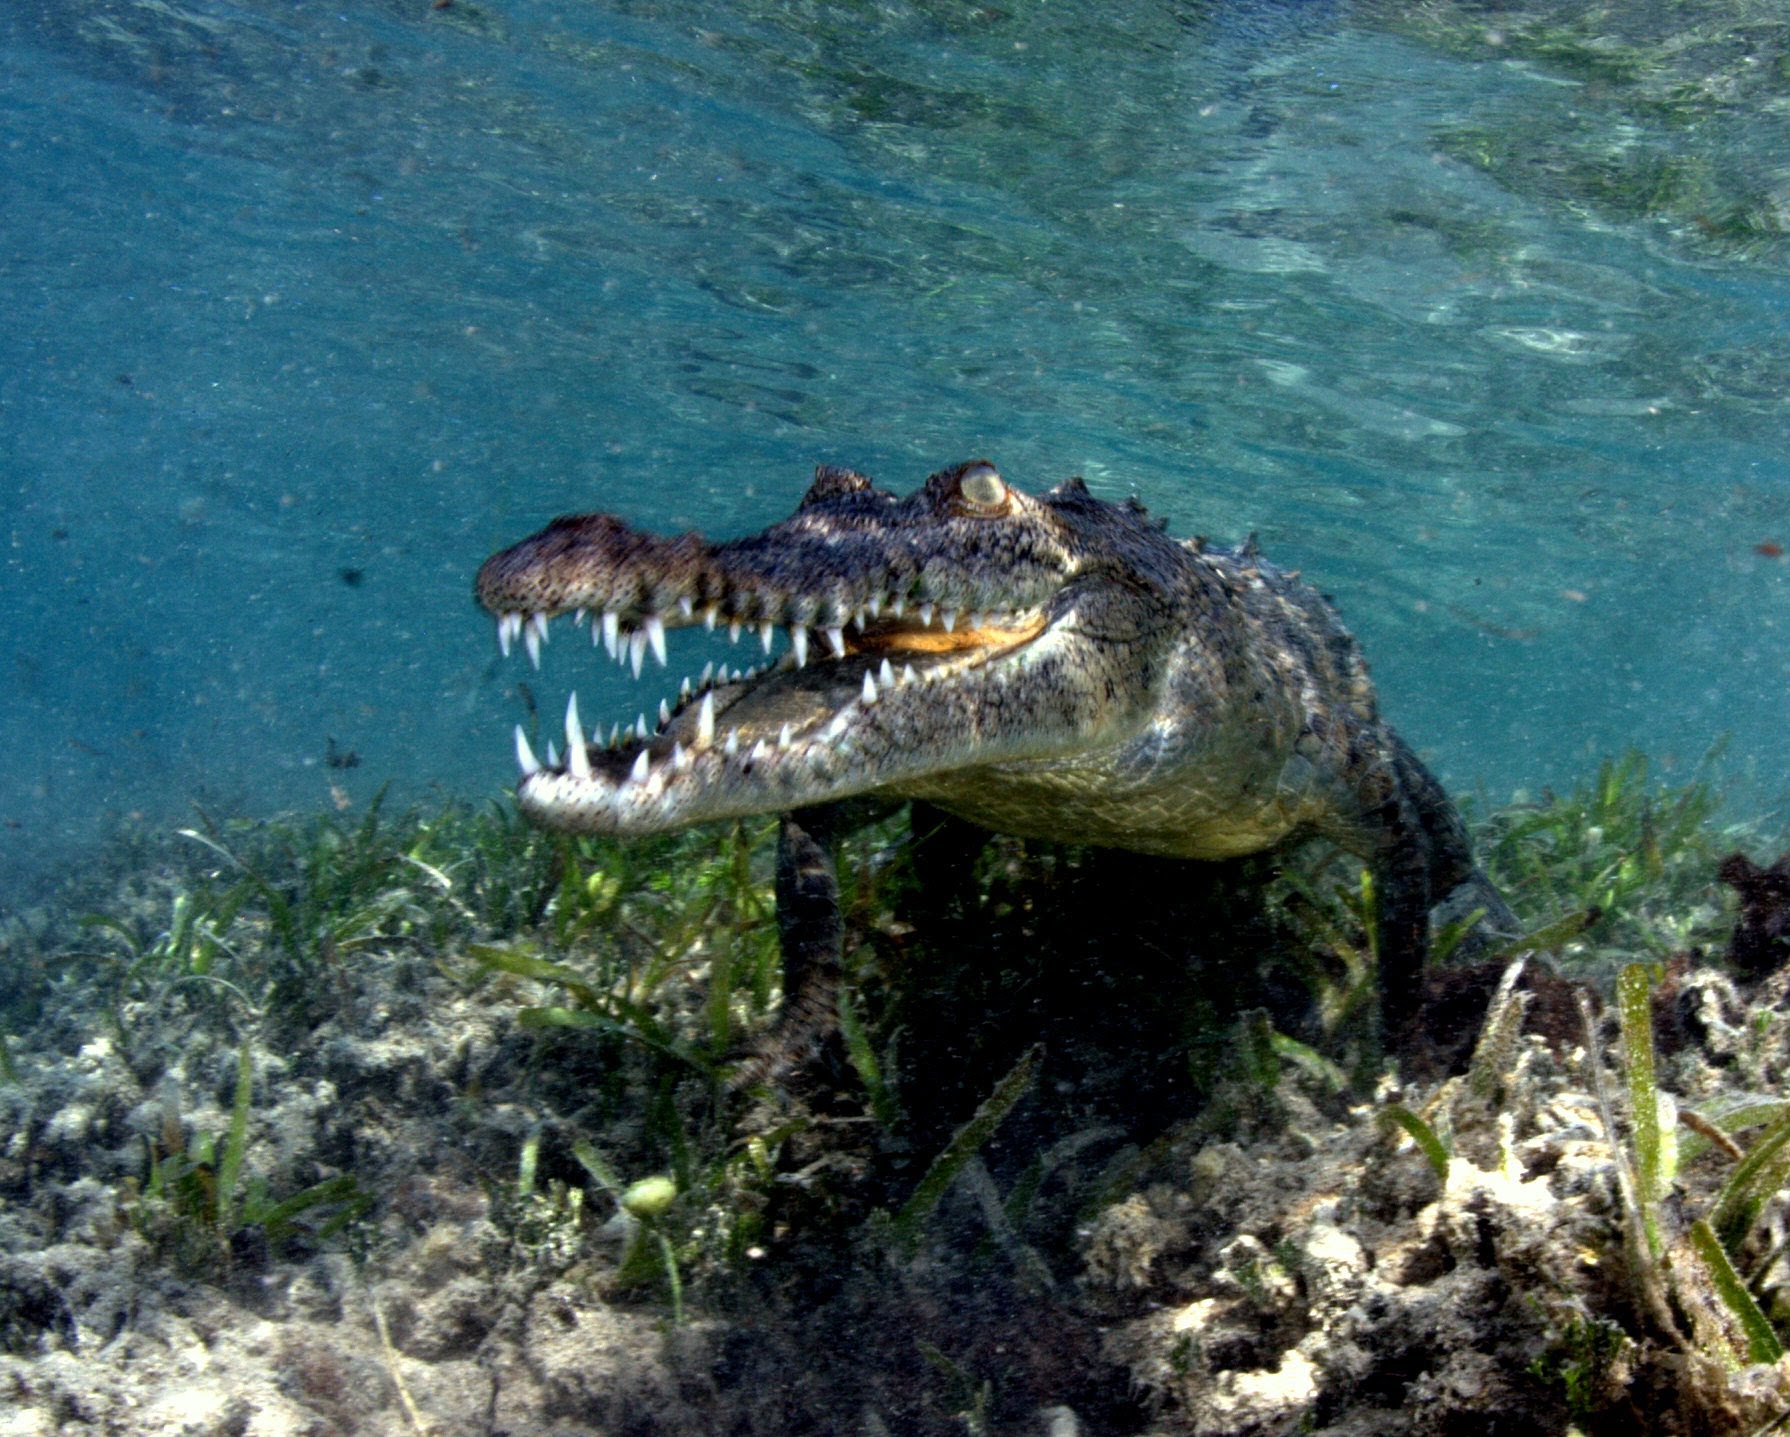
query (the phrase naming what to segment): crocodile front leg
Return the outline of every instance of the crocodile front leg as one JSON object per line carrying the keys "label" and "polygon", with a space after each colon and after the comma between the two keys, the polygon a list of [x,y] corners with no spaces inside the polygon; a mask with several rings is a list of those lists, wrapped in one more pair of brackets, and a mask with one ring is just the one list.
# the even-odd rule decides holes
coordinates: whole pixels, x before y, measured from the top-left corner
{"label": "crocodile front leg", "polygon": [[783,814],[780,819],[774,890],[783,972],[783,998],[775,1026],[753,1044],[734,1071],[729,1084],[736,1089],[780,1080],[808,1059],[836,1027],[843,935],[835,850],[841,834],[854,826],[846,812],[852,804],[823,805]]}
{"label": "crocodile front leg", "polygon": [[838,996],[842,976],[843,920],[837,871],[837,847],[844,836],[889,814],[896,801],[872,798],[812,806],[781,814],[774,889],[783,972],[783,999],[775,1026],[744,1054],[729,1083],[735,1089],[783,1079],[810,1060],[838,1030]]}

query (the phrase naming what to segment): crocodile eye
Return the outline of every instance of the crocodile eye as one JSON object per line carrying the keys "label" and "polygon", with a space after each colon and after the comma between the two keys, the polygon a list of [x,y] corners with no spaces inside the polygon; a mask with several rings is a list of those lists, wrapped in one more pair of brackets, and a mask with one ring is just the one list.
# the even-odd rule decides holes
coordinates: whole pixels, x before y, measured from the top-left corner
{"label": "crocodile eye", "polygon": [[959,477],[958,492],[965,508],[974,515],[993,516],[1004,512],[1007,506],[1008,490],[998,473],[991,465],[979,464],[966,469]]}

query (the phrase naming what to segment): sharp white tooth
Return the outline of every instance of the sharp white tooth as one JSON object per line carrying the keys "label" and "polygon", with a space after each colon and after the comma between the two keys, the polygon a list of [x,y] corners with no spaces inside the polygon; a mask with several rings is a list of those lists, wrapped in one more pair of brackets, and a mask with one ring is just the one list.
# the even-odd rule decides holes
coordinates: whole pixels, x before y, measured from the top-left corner
{"label": "sharp white tooth", "polygon": [[719,617],[719,605],[711,604],[705,608],[703,615],[703,624],[706,630],[712,632],[716,627]]}
{"label": "sharp white tooth", "polygon": [[531,622],[525,626],[523,633],[524,644],[532,666],[538,670],[540,665],[541,630]]}
{"label": "sharp white tooth", "polygon": [[693,762],[692,755],[683,746],[680,742],[674,742],[671,761],[674,768],[680,771],[688,768]]}
{"label": "sharp white tooth", "polygon": [[586,608],[580,607],[574,611],[573,618],[573,623],[575,627],[583,625],[588,617],[588,612]]}
{"label": "sharp white tooth", "polygon": [[619,617],[616,611],[607,608],[601,618],[602,642],[611,659],[619,658]]}
{"label": "sharp white tooth", "polygon": [[854,612],[852,618],[852,622],[855,629],[861,633],[865,626],[865,609],[860,606]]}
{"label": "sharp white tooth", "polygon": [[941,623],[946,632],[950,632],[954,630],[958,615],[956,611],[947,609],[941,613]]}
{"label": "sharp white tooth", "polygon": [[510,615],[501,613],[496,620],[496,629],[497,639],[502,656],[508,658],[511,652],[512,638],[509,621]]}
{"label": "sharp white tooth", "polygon": [[724,742],[724,752],[727,757],[737,756],[739,746],[738,729],[732,729]]}
{"label": "sharp white tooth", "polygon": [[636,630],[628,637],[628,657],[633,675],[637,680],[640,675],[647,640],[647,636],[644,630]]}
{"label": "sharp white tooth", "polygon": [[890,609],[893,618],[900,619],[905,613],[905,598],[895,597],[891,600]]}
{"label": "sharp white tooth", "polygon": [[639,754],[630,771],[630,780],[634,782],[642,782],[646,780],[650,771],[650,763],[648,751],[644,749]]}
{"label": "sharp white tooth", "polygon": [[760,739],[754,745],[748,756],[749,760],[755,762],[761,761],[768,756],[768,750],[764,740]]}
{"label": "sharp white tooth", "polygon": [[781,727],[778,740],[778,746],[780,750],[788,750],[792,744],[792,725],[786,721]]}
{"label": "sharp white tooth", "polygon": [[967,617],[965,622],[967,630],[974,631],[982,629],[985,625],[985,615],[973,611]]}
{"label": "sharp white tooth", "polygon": [[878,697],[878,689],[870,671],[866,670],[864,676],[861,694],[861,700],[863,704],[868,705],[874,704]]}
{"label": "sharp white tooth", "polygon": [[705,746],[712,742],[715,725],[715,711],[712,693],[705,693],[699,710],[696,743]]}
{"label": "sharp white tooth", "polygon": [[763,650],[767,655],[771,650],[775,629],[771,621],[765,620],[759,625],[759,636]]}
{"label": "sharp white tooth", "polygon": [[694,610],[693,600],[686,596],[681,596],[677,601],[680,614],[683,618],[688,619],[692,617]]}
{"label": "sharp white tooth", "polygon": [[663,729],[665,725],[669,722],[671,712],[668,702],[662,698],[659,708],[659,728]]}
{"label": "sharp white tooth", "polygon": [[649,736],[644,713],[640,713],[637,717],[634,733],[638,739],[645,740]]}
{"label": "sharp white tooth", "polygon": [[531,776],[540,771],[542,766],[537,759],[528,741],[522,726],[518,724],[515,728],[515,743],[517,760],[522,773],[526,777]]}
{"label": "sharp white tooth", "polygon": [[896,682],[896,677],[889,659],[884,658],[877,673],[878,683],[885,689],[894,686]]}
{"label": "sharp white tooth", "polygon": [[742,671],[736,667],[731,672],[731,682],[738,683],[742,681],[743,676]]}
{"label": "sharp white tooth", "polygon": [[620,733],[619,724],[612,723],[607,740],[607,748],[611,750],[615,749],[618,745],[620,737]]}
{"label": "sharp white tooth", "polygon": [[743,624],[737,620],[729,621],[728,628],[728,633],[729,641],[737,644],[741,636]]}
{"label": "sharp white tooth", "polygon": [[931,626],[934,609],[934,605],[929,602],[921,604],[917,611],[917,615],[922,626]]}
{"label": "sharp white tooth", "polygon": [[800,624],[794,624],[790,630],[792,649],[797,667],[806,667],[809,637],[807,628]]}
{"label": "sharp white tooth", "polygon": [[550,768],[558,768],[560,764],[559,755],[556,747],[550,739],[548,744],[547,755],[547,766]]}
{"label": "sharp white tooth", "polygon": [[881,594],[872,594],[865,607],[869,617],[873,619],[879,617],[883,602]]}
{"label": "sharp white tooth", "polygon": [[579,718],[575,691],[569,698],[565,718],[565,732],[569,769],[574,776],[583,779],[589,779],[591,773],[584,735]]}
{"label": "sharp white tooth", "polygon": [[909,664],[904,665],[900,678],[903,685],[910,684],[916,679],[916,673],[913,666],[910,662]]}
{"label": "sharp white tooth", "polygon": [[706,663],[699,677],[698,687],[707,688],[713,680],[715,672],[715,667],[712,661]]}
{"label": "sharp white tooth", "polygon": [[545,643],[549,637],[549,616],[545,611],[534,613],[528,622],[537,630],[541,641]]}
{"label": "sharp white tooth", "polygon": [[830,626],[825,630],[828,643],[834,657],[842,659],[845,655],[845,647],[842,628],[838,626]]}
{"label": "sharp white tooth", "polygon": [[663,667],[667,664],[665,629],[662,619],[656,615],[649,615],[645,621],[645,632],[659,666]]}
{"label": "sharp white tooth", "polygon": [[687,675],[681,682],[678,695],[680,704],[687,702],[693,693],[693,683]]}

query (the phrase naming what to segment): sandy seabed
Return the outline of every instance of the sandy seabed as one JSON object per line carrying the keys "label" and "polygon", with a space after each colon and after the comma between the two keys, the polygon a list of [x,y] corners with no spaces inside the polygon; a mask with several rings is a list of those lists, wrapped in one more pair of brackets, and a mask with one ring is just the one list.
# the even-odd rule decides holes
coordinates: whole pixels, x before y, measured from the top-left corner
{"label": "sandy seabed", "polygon": [[[0,1090],[0,1437],[202,1437],[792,1433],[1268,1434],[1703,1433],[1757,1431],[1787,1406],[1784,1365],[1750,1364],[1733,1321],[1688,1265],[1681,1229],[1708,1206],[1727,1169],[1713,1150],[1686,1164],[1663,1214],[1668,1311],[1651,1311],[1625,1222],[1617,1160],[1581,1044],[1523,1035],[1473,1081],[1344,1097],[1296,1067],[1222,1140],[1189,1126],[1160,1140],[1144,1174],[1054,1251],[1035,1253],[1001,1230],[966,1173],[915,1256],[845,1233],[806,1245],[798,1232],[756,1254],[746,1275],[689,1271],[677,1324],[662,1285],[619,1282],[626,1227],[602,1193],[532,1215],[511,1194],[525,1142],[542,1133],[542,1171],[556,1170],[581,1120],[576,1076],[543,1076],[540,1038],[516,1028],[514,1002],[452,980],[453,964],[393,947],[343,961],[327,1019],[300,1033],[231,1021],[229,1006],[183,990],[113,1005],[102,986],[70,974],[9,1038],[12,1076]],[[242,1178],[276,1197],[348,1173],[371,1204],[341,1235],[272,1244],[254,1230],[207,1234],[143,1198],[151,1154],[228,1131],[245,1036],[254,1091]],[[1660,1084],[1684,1105],[1715,1111],[1734,1095],[1779,1092],[1789,1063],[1781,975],[1744,994],[1715,967],[1685,966],[1671,977]],[[1445,1176],[1382,1111],[1394,1100],[1424,1117],[1452,1148]],[[1783,1234],[1776,1206],[1761,1224],[1760,1250]],[[1598,1036],[1613,1065],[1613,1021]]]}

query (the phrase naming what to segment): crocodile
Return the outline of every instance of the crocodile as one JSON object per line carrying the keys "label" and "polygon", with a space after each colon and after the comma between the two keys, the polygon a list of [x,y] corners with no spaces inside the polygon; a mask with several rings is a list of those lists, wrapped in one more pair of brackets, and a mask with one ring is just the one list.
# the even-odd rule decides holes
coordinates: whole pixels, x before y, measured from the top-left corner
{"label": "crocodile", "polygon": [[[1383,1034],[1397,1048],[1411,1035],[1433,913],[1476,914],[1484,931],[1512,930],[1511,912],[1474,863],[1463,821],[1435,778],[1381,716],[1365,662],[1329,601],[1307,582],[1263,559],[1253,539],[1236,549],[1174,538],[1135,501],[1106,502],[1076,477],[1034,496],[981,459],[941,470],[904,498],[850,469],[822,465],[793,516],[756,534],[719,543],[643,532],[606,513],[565,516],[483,564],[474,587],[507,656],[519,640],[536,664],[552,618],[568,616],[637,676],[647,655],[665,664],[667,630],[697,625],[760,641],[768,662],[753,670],[707,670],[648,721],[587,738],[572,695],[561,753],[551,744],[544,762],[517,727],[518,803],[527,819],[554,830],[633,836],[751,815],[782,814],[777,891],[785,964],[785,1026],[823,1023],[840,928],[831,846],[845,827],[902,800],[927,804],[987,831],[1193,860],[1229,859],[1322,835],[1365,861],[1375,876]],[[769,660],[779,630],[788,635],[781,657]]]}

